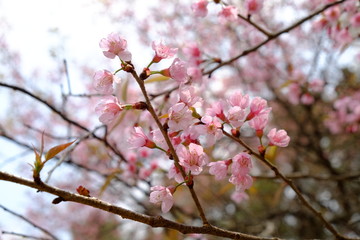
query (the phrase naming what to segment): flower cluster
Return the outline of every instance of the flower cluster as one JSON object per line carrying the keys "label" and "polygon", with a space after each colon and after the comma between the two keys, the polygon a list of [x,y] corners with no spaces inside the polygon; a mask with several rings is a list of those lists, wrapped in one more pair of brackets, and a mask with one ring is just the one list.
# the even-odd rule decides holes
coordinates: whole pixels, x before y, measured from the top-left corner
{"label": "flower cluster", "polygon": [[[285,130],[272,129],[267,133],[268,143],[267,147],[263,146],[262,138],[269,119],[271,109],[265,99],[258,97],[251,98],[239,92],[235,92],[225,101],[218,101],[210,105],[204,110],[199,108],[203,106],[203,99],[199,96],[194,86],[185,84],[188,80],[188,74],[187,64],[178,58],[174,58],[173,63],[167,68],[160,71],[150,71],[150,65],[175,56],[177,49],[168,47],[162,42],[153,42],[154,57],[140,75],[138,80],[144,80],[153,74],[160,74],[171,78],[179,83],[177,99],[172,100],[167,112],[160,118],[165,129],[155,128],[146,134],[143,128],[136,124],[128,141],[131,149],[157,149],[167,154],[174,162],[169,166],[168,175],[169,179],[173,179],[179,184],[174,187],[155,186],[151,188],[150,202],[160,204],[163,212],[168,212],[174,204],[173,195],[177,188],[183,184],[192,185],[195,176],[200,175],[208,165],[210,174],[214,175],[217,180],[225,179],[230,171],[228,181],[234,185],[236,190],[232,197],[236,202],[247,198],[245,191],[251,187],[253,181],[249,173],[252,166],[250,154],[246,152],[241,152],[229,160],[224,160],[210,163],[203,147],[212,147],[225,135],[224,125],[230,126],[232,135],[237,137],[242,127],[246,125],[254,130],[260,141],[259,151],[263,156],[268,146],[286,147],[289,143],[290,139]],[[105,124],[111,124],[123,109],[149,109],[145,102],[130,104],[120,104],[116,97],[110,95],[113,91],[113,83],[120,81],[109,70],[96,71],[94,78],[94,88],[101,93],[109,95],[104,97],[96,107],[96,112],[100,115],[99,120]],[[121,69],[115,70],[115,74],[122,70],[134,74],[134,68],[131,62],[131,54],[126,50],[127,42],[117,34],[110,34],[107,38],[101,40],[100,45],[104,50],[104,56],[111,58],[118,56],[121,62]],[[140,167],[136,155],[130,156],[127,162],[127,177],[138,175],[138,179],[147,179],[158,167],[158,162],[153,162],[145,167]],[[198,68],[201,61],[201,52],[195,44],[187,47],[185,51],[190,57],[192,65]],[[236,16],[237,10],[230,6],[224,8],[222,18],[227,19]],[[165,137],[169,138],[175,150],[176,158],[170,150]],[[202,116],[197,112],[203,112]],[[196,75],[192,75],[192,80]],[[163,135],[165,130],[167,135]]]}
{"label": "flower cluster", "polygon": [[321,30],[325,30],[330,38],[334,41],[336,47],[340,48],[345,46],[350,43],[355,39],[356,39],[360,32],[360,14],[358,10],[359,4],[357,0],[348,0],[345,4],[339,5],[334,6],[326,10],[321,18],[314,22],[313,28],[317,31]]}

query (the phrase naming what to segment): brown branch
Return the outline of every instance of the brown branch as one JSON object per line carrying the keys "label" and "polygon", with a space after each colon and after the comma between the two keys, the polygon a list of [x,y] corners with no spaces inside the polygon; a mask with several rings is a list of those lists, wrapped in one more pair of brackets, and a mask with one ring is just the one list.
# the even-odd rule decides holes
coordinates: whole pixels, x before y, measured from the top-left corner
{"label": "brown branch", "polygon": [[207,75],[211,76],[212,73],[223,66],[228,65],[242,57],[243,57],[257,50],[269,42],[277,38],[281,35],[290,31],[296,28],[305,22],[329,8],[347,1],[348,0],[339,0],[341,1],[334,2],[326,5],[322,8],[309,15],[308,16],[303,18],[286,28],[276,33],[272,34],[269,35],[267,39],[255,46],[244,51],[240,54],[226,61],[221,62],[221,63],[212,69],[209,70],[203,73],[203,75]]}
{"label": "brown branch", "polygon": [[254,156],[270,168],[275,174],[277,176],[280,178],[291,187],[296,194],[297,196],[304,206],[310,210],[325,226],[337,239],[351,239],[353,238],[348,238],[340,234],[323,216],[320,211],[317,211],[305,198],[301,192],[295,185],[292,180],[288,178],[280,172],[278,168],[273,164],[265,158],[253,150],[253,149],[240,139],[235,137],[223,130],[224,135],[237,142],[250,152],[250,154]]}
{"label": "brown branch", "polygon": [[164,218],[160,216],[151,216],[135,212],[113,205],[109,203],[93,197],[88,197],[68,192],[63,190],[46,184],[42,182],[38,184],[33,181],[13,175],[0,171],[0,180],[16,183],[22,185],[55,195],[59,197],[65,201],[74,202],[89,206],[121,216],[123,218],[146,224],[155,228],[160,227],[172,229],[176,230],[184,234],[196,233],[203,234],[207,234],[222,237],[233,239],[252,240],[279,240],[279,238],[266,238],[254,236],[237,232],[229,231],[210,225],[196,226],[184,225]]}
{"label": "brown branch", "polygon": [[19,218],[20,218],[28,223],[34,227],[38,229],[51,237],[52,239],[57,240],[58,240],[58,238],[48,231],[40,226],[36,224],[30,220],[19,214],[7,208],[0,204],[0,208],[1,208],[5,211]]}
{"label": "brown branch", "polygon": [[[360,178],[360,173],[358,172],[354,172],[356,173],[351,173],[340,175],[322,175],[324,176],[319,175],[303,174],[299,173],[295,173],[287,175],[284,177],[295,180],[308,179],[312,179],[322,181],[348,181]],[[257,179],[277,179],[280,177],[278,176],[273,176],[257,175],[253,175],[251,176]]]}

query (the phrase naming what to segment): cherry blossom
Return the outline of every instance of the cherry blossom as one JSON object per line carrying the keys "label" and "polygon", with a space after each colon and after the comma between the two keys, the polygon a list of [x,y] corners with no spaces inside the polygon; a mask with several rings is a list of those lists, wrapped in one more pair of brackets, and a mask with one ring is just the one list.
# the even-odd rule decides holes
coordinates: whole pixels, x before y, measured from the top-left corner
{"label": "cherry blossom", "polygon": [[171,48],[165,45],[162,41],[158,42],[153,41],[152,46],[153,50],[154,50],[156,55],[154,56],[153,61],[154,63],[158,63],[159,62],[163,59],[171,58],[172,57],[176,54],[178,49],[176,48]]}
{"label": "cherry blossom", "polygon": [[198,1],[192,4],[191,7],[192,10],[195,16],[200,17],[204,17],[206,16],[208,12],[207,8],[208,2],[207,0],[198,0]]}
{"label": "cherry blossom", "polygon": [[175,165],[176,164],[172,164],[172,165],[169,170],[168,173],[168,175],[169,179],[173,179],[177,182],[179,183],[184,182],[184,179],[180,171]]}
{"label": "cherry blossom", "polygon": [[245,192],[241,191],[234,191],[231,196],[231,199],[235,202],[239,204],[240,203],[244,201],[249,199],[248,193],[247,195]]}
{"label": "cherry blossom", "polygon": [[237,20],[238,16],[237,17],[238,11],[236,7],[231,5],[232,6],[227,6],[222,9],[218,14],[219,21],[224,24],[224,23],[231,22]]}
{"label": "cherry blossom", "polygon": [[188,127],[193,123],[195,119],[193,118],[191,110],[183,103],[182,102],[174,105],[169,109],[169,118],[168,125],[170,129],[170,130],[175,132],[177,131],[184,130]]}
{"label": "cherry blossom", "polygon": [[162,70],[161,73],[162,74],[165,76],[170,77],[179,83],[185,83],[188,79],[187,71],[187,67],[185,62],[178,58],[175,58],[173,62],[169,68],[167,69]]}
{"label": "cherry blossom", "polygon": [[250,14],[255,14],[259,12],[261,10],[262,6],[263,0],[246,0],[245,3],[246,9],[248,13],[248,14],[252,15]]}
{"label": "cherry blossom", "polygon": [[242,126],[245,120],[246,112],[245,110],[238,106],[233,106],[235,107],[231,107],[228,111],[227,118],[230,123],[233,127],[238,128]]}
{"label": "cherry blossom", "polygon": [[174,187],[170,186],[169,187],[159,186],[155,186],[150,188],[151,191],[150,196],[150,202],[156,204],[160,204],[161,202],[161,209],[163,213],[165,213],[169,211],[172,207],[174,203],[173,195],[172,195],[174,191]]}
{"label": "cherry blossom", "polygon": [[249,126],[255,130],[255,131],[259,132],[260,136],[262,136],[262,132],[268,122],[269,116],[268,114],[260,114],[249,121]]}
{"label": "cherry blossom", "polygon": [[245,175],[249,173],[251,168],[252,168],[251,156],[247,153],[246,152],[242,152],[233,157],[232,161],[231,170],[232,174],[235,175]]}
{"label": "cherry blossom", "polygon": [[146,147],[151,148],[155,148],[156,146],[156,144],[147,137],[144,133],[142,128],[140,127],[134,127],[134,133],[133,131],[132,136],[128,141],[130,144],[132,149],[133,148]]}
{"label": "cherry blossom", "polygon": [[207,157],[203,150],[203,147],[199,145],[192,143],[190,143],[188,147],[188,148],[183,145],[179,145],[176,150],[178,154],[179,158],[179,164],[184,167],[187,173],[191,171],[191,174],[196,175],[200,174],[202,172],[203,168],[202,168],[207,162]]}
{"label": "cherry blossom", "polygon": [[106,70],[98,70],[100,71],[96,71],[93,78],[94,80],[94,87],[97,92],[104,94],[112,94],[113,90],[113,82],[119,82],[119,79],[114,76],[110,71]]}
{"label": "cherry blossom", "polygon": [[250,102],[248,94],[244,95],[239,91],[238,91],[233,94],[232,94],[228,100],[228,103],[232,106],[237,106],[243,109],[246,109],[249,105]]}
{"label": "cherry blossom", "polygon": [[271,129],[267,136],[269,139],[269,146],[275,145],[276,146],[283,147],[287,147],[290,141],[290,137],[288,136],[286,131],[284,130],[279,130],[278,132],[276,128],[272,128],[274,129]]}
{"label": "cherry blossom", "polygon": [[245,175],[237,174],[239,175],[232,174],[229,180],[229,182],[230,182],[235,185],[236,189],[236,191],[243,191],[250,188],[252,186],[253,182],[253,180],[251,176],[247,174]]}
{"label": "cherry blossom", "polygon": [[207,165],[211,168],[209,168],[209,173],[215,176],[215,179],[218,180],[224,179],[227,175],[228,171],[228,168],[229,162],[225,161],[215,161],[217,162],[212,162]]}
{"label": "cherry blossom", "polygon": [[130,52],[126,50],[127,46],[127,41],[120,36],[119,34],[115,33],[110,33],[107,38],[103,38],[100,42],[100,47],[104,50],[103,53],[106,57],[113,59],[117,55],[121,60],[126,61],[131,61],[131,54]]}
{"label": "cherry blossom", "polygon": [[220,121],[217,117],[213,117],[206,115],[202,117],[201,120],[205,125],[200,125],[198,128],[198,130],[201,135],[205,135],[206,141],[206,146],[211,146],[215,144],[215,141],[220,139],[223,135],[222,131],[221,129],[222,125]]}
{"label": "cherry blossom", "polygon": [[202,105],[203,99],[200,97],[198,95],[195,88],[192,86],[182,86],[180,87],[179,96],[179,102],[183,102],[184,103],[189,107],[201,107]]}
{"label": "cherry blossom", "polygon": [[211,107],[206,109],[206,115],[212,116],[212,117],[216,116],[217,117],[223,121],[226,122],[228,121],[224,113],[224,105],[225,105],[223,101],[217,101],[211,105]]}
{"label": "cherry blossom", "polygon": [[123,108],[119,103],[117,98],[113,96],[110,96],[103,98],[100,102],[96,107],[95,110],[98,115],[100,115],[99,119],[102,123],[107,124],[109,124],[116,118]]}

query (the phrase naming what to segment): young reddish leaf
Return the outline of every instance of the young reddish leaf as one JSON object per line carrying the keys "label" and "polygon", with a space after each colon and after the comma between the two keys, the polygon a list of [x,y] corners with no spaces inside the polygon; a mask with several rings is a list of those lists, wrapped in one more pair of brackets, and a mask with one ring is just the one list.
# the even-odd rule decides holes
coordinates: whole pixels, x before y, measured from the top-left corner
{"label": "young reddish leaf", "polygon": [[76,189],[79,194],[83,196],[90,197],[90,191],[84,187],[80,185],[77,189]]}
{"label": "young reddish leaf", "polygon": [[45,162],[56,156],[57,154],[64,150],[69,146],[77,140],[74,140],[74,141],[64,144],[59,145],[54,147],[49,150],[45,156]]}

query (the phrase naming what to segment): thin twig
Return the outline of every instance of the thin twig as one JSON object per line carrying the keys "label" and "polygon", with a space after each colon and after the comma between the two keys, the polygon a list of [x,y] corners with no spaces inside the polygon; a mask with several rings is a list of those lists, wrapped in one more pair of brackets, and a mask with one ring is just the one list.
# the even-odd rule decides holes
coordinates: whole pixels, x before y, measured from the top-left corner
{"label": "thin twig", "polygon": [[20,237],[26,239],[44,240],[51,240],[48,238],[37,237],[33,236],[27,235],[20,233],[6,231],[2,231],[0,232],[4,235],[11,235]]}
{"label": "thin twig", "polygon": [[269,35],[267,39],[255,46],[244,51],[240,54],[226,61],[224,61],[219,64],[215,67],[203,73],[205,75],[209,75],[210,77],[214,71],[215,73],[215,71],[223,66],[228,65],[242,57],[243,57],[257,50],[269,42],[277,38],[281,35],[290,31],[296,28],[305,22],[329,8],[347,1],[348,0],[342,0],[340,1],[334,2],[326,5],[322,8],[309,15],[308,16],[303,18],[286,28],[276,33]]}
{"label": "thin twig", "polygon": [[[0,82],[0,86],[1,86],[15,90],[23,93],[42,103],[55,113],[60,116],[63,120],[87,132],[91,132],[90,130],[83,126],[79,123],[71,119],[66,116],[60,111],[46,101],[30,92],[25,89],[18,86]],[[120,151],[116,149],[105,139],[93,134],[93,137],[105,143],[105,146],[109,148],[110,149],[124,161],[127,161],[125,157]]]}
{"label": "thin twig", "polygon": [[27,218],[7,208],[0,204],[0,208],[1,208],[5,211],[19,218],[20,218],[28,223],[34,227],[38,229],[51,237],[52,239],[57,240],[58,240],[58,238],[48,231],[42,227],[36,224]]}

